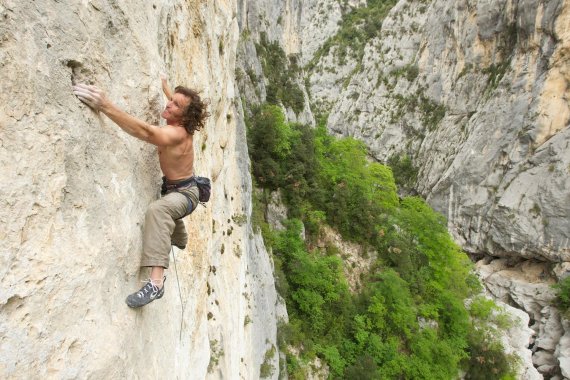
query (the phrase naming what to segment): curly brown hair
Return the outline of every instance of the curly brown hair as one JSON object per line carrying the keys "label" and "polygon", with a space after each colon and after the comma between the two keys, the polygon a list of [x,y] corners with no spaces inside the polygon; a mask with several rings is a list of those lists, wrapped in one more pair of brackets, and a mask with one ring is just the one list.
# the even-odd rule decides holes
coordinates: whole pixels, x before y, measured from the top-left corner
{"label": "curly brown hair", "polygon": [[205,127],[206,118],[210,116],[210,112],[207,112],[208,101],[202,100],[196,91],[183,86],[177,86],[174,91],[175,93],[179,93],[189,98],[190,102],[186,108],[182,117],[182,125],[187,131],[191,135],[195,132]]}

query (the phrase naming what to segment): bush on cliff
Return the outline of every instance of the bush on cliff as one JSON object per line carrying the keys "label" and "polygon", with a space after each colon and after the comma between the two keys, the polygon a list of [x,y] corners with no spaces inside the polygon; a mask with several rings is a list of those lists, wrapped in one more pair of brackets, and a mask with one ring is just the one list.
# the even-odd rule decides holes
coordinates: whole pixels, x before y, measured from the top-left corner
{"label": "bush on cliff", "polygon": [[556,284],[552,286],[556,291],[556,298],[555,303],[564,313],[566,318],[568,318],[570,306],[570,275],[561,280]]}
{"label": "bush on cliff", "polygon": [[[499,378],[511,375],[514,361],[503,353],[501,344],[490,334],[484,334],[487,324],[479,315],[476,324],[464,305],[464,299],[478,291],[478,282],[470,272],[472,264],[447,233],[445,219],[433,210],[419,197],[398,198],[391,168],[369,161],[363,144],[352,139],[336,139],[328,135],[322,124],[315,131],[306,126],[285,123],[276,106],[264,105],[253,113],[248,132],[254,177],[261,186],[272,189],[280,189],[295,219],[286,222],[284,231],[267,231],[279,273],[279,287],[286,301],[290,319],[289,325],[281,330],[281,349],[286,352],[288,344],[300,348],[300,357],[288,356],[288,371],[291,378],[304,378],[304,368],[298,360],[308,362],[317,356],[328,364],[331,378],[389,379],[393,378],[426,379],[455,379],[462,368],[490,378]],[[350,293],[338,252],[313,248],[318,238],[319,224],[324,222],[336,228],[346,240],[352,240],[375,250],[379,254],[369,273],[363,274],[362,287],[358,293]],[[490,349],[495,359],[489,358],[485,366],[472,367],[486,349]],[[304,223],[307,227],[305,241],[300,234]]]}

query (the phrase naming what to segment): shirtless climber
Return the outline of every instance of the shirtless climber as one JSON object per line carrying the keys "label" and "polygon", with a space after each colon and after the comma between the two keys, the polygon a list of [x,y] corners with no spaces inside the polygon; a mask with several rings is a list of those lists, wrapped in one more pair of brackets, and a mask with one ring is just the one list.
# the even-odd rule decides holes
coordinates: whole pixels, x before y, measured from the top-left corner
{"label": "shirtless climber", "polygon": [[160,165],[163,174],[162,197],[150,204],[145,216],[141,267],[152,267],[150,277],[140,290],[128,296],[126,302],[129,307],[140,307],[164,296],[164,270],[168,268],[171,244],[184,249],[187,243],[188,237],[182,218],[190,214],[198,204],[198,191],[193,175],[194,150],[193,145],[193,133],[202,129],[209,114],[206,109],[206,105],[195,90],[180,86],[176,87],[172,96],[163,76],[162,81],[164,91],[169,100],[161,115],[168,124],[163,127],[153,126],[128,114],[120,109],[107,98],[104,92],[95,86],[80,84],[73,86],[73,93],[84,103],[96,111],[101,111],[127,133],[139,139],[157,146]]}

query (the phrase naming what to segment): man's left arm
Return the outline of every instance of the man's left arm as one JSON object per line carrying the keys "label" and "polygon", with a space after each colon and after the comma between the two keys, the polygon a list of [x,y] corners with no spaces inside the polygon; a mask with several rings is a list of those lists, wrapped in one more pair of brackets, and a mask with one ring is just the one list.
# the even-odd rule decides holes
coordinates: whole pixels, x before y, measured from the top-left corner
{"label": "man's left arm", "polygon": [[172,93],[168,85],[168,78],[166,74],[162,72],[160,76],[161,78],[162,89],[164,93],[168,100],[171,100],[172,98]]}

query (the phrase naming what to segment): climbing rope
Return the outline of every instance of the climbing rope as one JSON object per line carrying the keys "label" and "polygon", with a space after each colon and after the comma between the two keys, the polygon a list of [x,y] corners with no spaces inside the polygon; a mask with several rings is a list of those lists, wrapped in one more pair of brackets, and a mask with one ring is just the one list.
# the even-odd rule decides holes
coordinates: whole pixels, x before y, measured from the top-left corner
{"label": "climbing rope", "polygon": [[183,327],[184,305],[182,301],[181,287],[180,286],[177,270],[176,261],[173,246],[171,246],[171,250],[173,258],[177,283],[178,287],[180,300],[181,308],[181,322],[179,340],[181,340],[182,331]]}

